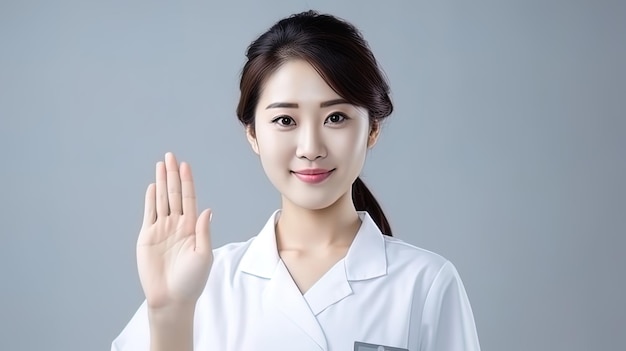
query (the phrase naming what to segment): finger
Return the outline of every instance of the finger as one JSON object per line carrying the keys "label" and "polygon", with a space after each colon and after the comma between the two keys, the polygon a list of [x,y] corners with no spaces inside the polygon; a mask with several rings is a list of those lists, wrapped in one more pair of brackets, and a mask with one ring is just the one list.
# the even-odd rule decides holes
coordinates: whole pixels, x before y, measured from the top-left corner
{"label": "finger", "polygon": [[169,213],[169,209],[167,191],[166,173],[165,166],[164,162],[158,161],[156,167],[156,209],[157,217],[166,217]]}
{"label": "finger", "polygon": [[152,182],[147,188],[145,196],[144,212],[143,221],[143,226],[146,227],[154,223],[156,219],[156,207],[155,200],[156,194],[155,189],[156,191],[156,185]]}
{"label": "finger", "polygon": [[212,210],[208,209],[201,213],[201,214],[198,218],[196,225],[196,251],[200,253],[207,253],[211,251],[210,223],[212,215]]}
{"label": "finger", "polygon": [[166,174],[167,187],[169,208],[171,214],[182,214],[181,195],[181,184],[177,160],[174,155],[169,151],[165,156],[165,165],[167,173]]}
{"label": "finger", "polygon": [[191,170],[190,165],[185,162],[181,162],[180,168],[180,172],[182,191],[182,209],[183,213],[191,218],[195,219],[197,215],[197,202],[195,192],[195,188],[194,184]]}

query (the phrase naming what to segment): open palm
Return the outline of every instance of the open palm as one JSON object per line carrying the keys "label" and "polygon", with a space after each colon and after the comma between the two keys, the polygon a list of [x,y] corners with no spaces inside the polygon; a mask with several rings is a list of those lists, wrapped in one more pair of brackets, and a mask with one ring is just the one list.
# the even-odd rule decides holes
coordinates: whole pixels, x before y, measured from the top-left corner
{"label": "open palm", "polygon": [[140,280],[149,307],[155,309],[182,304],[195,303],[206,285],[213,258],[210,240],[209,225],[211,213],[208,209],[197,215],[197,204],[192,174],[189,165],[183,162],[179,166],[173,154],[167,153],[164,162],[158,162],[156,166],[156,184],[150,184],[146,190],[144,217],[137,244],[137,261]]}

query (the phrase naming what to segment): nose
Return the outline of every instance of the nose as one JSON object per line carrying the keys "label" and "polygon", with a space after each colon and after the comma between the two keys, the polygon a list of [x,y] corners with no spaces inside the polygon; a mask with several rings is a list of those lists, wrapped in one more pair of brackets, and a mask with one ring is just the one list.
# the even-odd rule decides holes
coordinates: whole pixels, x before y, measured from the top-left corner
{"label": "nose", "polygon": [[311,161],[317,160],[319,158],[325,158],[327,155],[325,144],[323,138],[322,131],[317,127],[308,125],[310,126],[303,126],[299,128],[298,143],[296,154],[297,158],[305,158]]}

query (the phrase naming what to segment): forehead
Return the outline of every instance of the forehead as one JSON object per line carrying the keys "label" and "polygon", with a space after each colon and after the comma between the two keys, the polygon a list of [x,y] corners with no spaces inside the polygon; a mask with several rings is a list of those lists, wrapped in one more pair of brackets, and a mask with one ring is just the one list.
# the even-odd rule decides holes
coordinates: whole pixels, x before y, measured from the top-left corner
{"label": "forehead", "polygon": [[294,102],[318,102],[327,100],[341,98],[324,80],[314,67],[304,60],[289,60],[283,64],[274,72],[267,79],[263,87],[260,98],[260,102],[273,102],[277,101]]}

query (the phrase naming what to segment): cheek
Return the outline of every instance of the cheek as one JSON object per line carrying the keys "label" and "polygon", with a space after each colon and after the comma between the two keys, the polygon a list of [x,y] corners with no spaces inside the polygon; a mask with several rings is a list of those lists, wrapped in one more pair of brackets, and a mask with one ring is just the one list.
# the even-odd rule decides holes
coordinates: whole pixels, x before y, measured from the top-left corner
{"label": "cheek", "polygon": [[[259,154],[262,162],[266,167],[278,165],[287,166],[295,151],[292,150],[291,144],[292,144],[288,136],[280,133],[269,133],[261,131],[260,133],[257,133],[257,141],[259,150]],[[268,171],[272,171],[269,168]]]}
{"label": "cheek", "polygon": [[334,137],[329,140],[332,149],[330,150],[335,150],[344,154],[358,155],[359,154],[366,151],[367,145],[367,135],[359,130],[348,130],[345,134]]}

